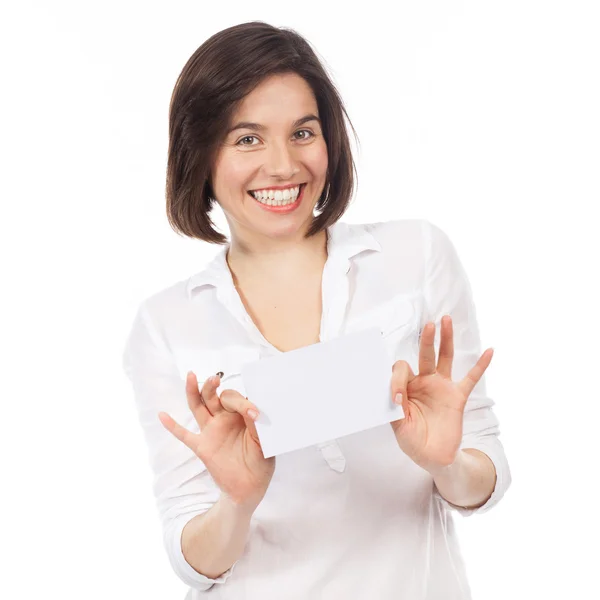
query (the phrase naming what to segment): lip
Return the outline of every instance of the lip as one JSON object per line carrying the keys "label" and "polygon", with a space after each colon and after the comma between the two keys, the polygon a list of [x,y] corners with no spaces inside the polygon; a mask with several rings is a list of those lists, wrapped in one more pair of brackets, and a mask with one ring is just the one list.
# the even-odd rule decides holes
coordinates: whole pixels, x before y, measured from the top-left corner
{"label": "lip", "polygon": [[305,182],[297,182],[299,183],[285,185],[283,186],[273,186],[261,188],[257,188],[249,190],[246,191],[251,192],[259,190],[276,190],[274,191],[281,190],[290,189],[299,186],[305,185],[307,183]]}

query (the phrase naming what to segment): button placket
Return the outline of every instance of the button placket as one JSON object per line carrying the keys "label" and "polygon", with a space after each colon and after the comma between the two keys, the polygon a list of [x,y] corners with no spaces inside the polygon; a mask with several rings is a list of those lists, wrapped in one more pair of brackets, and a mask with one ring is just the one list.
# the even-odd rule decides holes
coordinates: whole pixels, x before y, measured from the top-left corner
{"label": "button placket", "polygon": [[322,287],[323,314],[324,318],[322,324],[321,341],[327,341],[336,338],[342,329],[349,297],[349,289],[348,272],[351,265],[350,260],[344,259],[340,262],[336,262],[332,259],[331,263],[325,266],[328,270],[324,273]]}

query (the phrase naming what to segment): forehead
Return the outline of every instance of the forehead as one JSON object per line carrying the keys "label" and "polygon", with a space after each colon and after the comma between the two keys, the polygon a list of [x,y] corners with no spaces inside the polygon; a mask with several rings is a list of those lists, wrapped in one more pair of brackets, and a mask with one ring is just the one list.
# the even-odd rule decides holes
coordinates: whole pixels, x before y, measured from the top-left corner
{"label": "forehead", "polygon": [[235,112],[232,121],[250,120],[259,122],[266,125],[279,123],[286,124],[311,111],[317,116],[317,103],[311,88],[305,80],[296,74],[278,74],[265,79],[244,98]]}

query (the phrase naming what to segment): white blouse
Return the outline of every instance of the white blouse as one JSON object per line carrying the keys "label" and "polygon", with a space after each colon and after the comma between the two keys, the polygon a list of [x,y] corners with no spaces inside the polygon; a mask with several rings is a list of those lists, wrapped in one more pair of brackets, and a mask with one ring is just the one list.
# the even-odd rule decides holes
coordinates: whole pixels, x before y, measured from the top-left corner
{"label": "white blouse", "polygon": [[[465,405],[462,448],[476,448],[487,454],[496,466],[497,482],[491,498],[478,509],[468,510],[454,506],[440,496],[429,473],[416,465],[400,450],[389,424],[277,456],[274,476],[264,498],[253,515],[244,555],[226,572],[214,580],[200,574],[187,563],[181,549],[181,532],[189,520],[211,508],[221,493],[200,459],[162,426],[157,415],[164,410],[188,430],[200,432],[186,402],[185,373],[193,369],[200,383],[220,370],[224,373],[218,393],[230,387],[245,395],[240,373],[244,364],[281,352],[266,340],[247,313],[235,287],[225,257],[228,246],[223,246],[205,269],[141,301],[125,346],[123,365],[132,386],[154,476],[153,488],[163,529],[166,552],[176,575],[190,587],[186,599],[311,600],[463,600],[472,598],[453,522],[454,511],[466,516],[486,512],[499,502],[511,483],[510,469],[499,437],[499,425],[482,376]],[[470,283],[448,235],[425,219],[404,219],[370,224],[336,223],[328,229],[328,256],[322,276],[322,314],[320,342],[365,328],[379,327],[393,360],[405,359],[417,375],[420,332],[427,321],[436,322],[436,358],[439,352],[441,316],[452,315],[454,334],[453,381],[461,380],[480,358],[482,351]]]}

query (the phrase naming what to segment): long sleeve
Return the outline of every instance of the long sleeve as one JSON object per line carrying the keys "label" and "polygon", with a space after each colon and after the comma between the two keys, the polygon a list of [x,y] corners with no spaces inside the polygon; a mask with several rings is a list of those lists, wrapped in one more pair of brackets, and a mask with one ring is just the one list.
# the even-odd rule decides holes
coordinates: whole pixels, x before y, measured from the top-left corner
{"label": "long sleeve", "polygon": [[[441,319],[446,313],[452,317],[454,337],[454,357],[452,371],[452,381],[460,381],[476,363],[482,354],[480,337],[472,291],[467,275],[452,242],[444,231],[429,221],[423,220],[424,245],[426,252],[426,263],[423,286],[424,294],[424,306],[421,328],[429,321],[434,321],[436,326],[434,347],[438,357],[441,335]],[[479,508],[467,509],[455,506],[445,500],[434,486],[434,493],[446,507],[467,516],[488,511],[500,501],[511,483],[511,472],[500,437],[499,422],[493,411],[494,401],[486,394],[485,373],[471,392],[465,407],[463,425],[463,436],[460,448],[475,448],[485,453],[495,465],[497,478],[495,489],[486,503]]]}
{"label": "long sleeve", "polygon": [[123,368],[132,385],[139,418],[147,446],[150,466],[153,473],[153,489],[162,526],[164,545],[171,565],[177,576],[186,584],[200,591],[208,590],[216,583],[222,583],[230,576],[235,564],[217,579],[211,579],[197,572],[185,560],[181,547],[181,535],[186,522],[210,509],[220,496],[220,491],[201,460],[189,449],[164,428],[158,417],[159,411],[168,412],[179,424],[198,434],[199,428],[188,406],[185,391],[185,382],[178,372],[168,347],[158,328],[152,324],[146,300],[138,308],[123,352]]}

